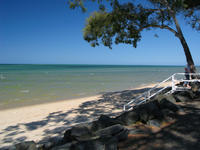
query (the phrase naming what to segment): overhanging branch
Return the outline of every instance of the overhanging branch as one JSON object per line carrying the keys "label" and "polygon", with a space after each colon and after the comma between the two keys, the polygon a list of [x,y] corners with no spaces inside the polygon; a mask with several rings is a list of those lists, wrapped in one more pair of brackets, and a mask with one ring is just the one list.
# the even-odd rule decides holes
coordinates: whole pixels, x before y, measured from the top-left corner
{"label": "overhanging branch", "polygon": [[175,30],[168,26],[164,25],[147,25],[145,26],[140,28],[139,30],[141,31],[148,28],[156,28],[165,29],[170,31],[175,34],[175,36],[179,37],[178,36],[178,32],[175,31]]}

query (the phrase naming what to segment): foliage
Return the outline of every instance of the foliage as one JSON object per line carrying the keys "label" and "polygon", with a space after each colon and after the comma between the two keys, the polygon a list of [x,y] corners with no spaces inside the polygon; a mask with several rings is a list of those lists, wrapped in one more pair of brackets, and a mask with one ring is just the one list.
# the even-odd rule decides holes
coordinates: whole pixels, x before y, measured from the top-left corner
{"label": "foliage", "polygon": [[[164,29],[168,30],[175,34],[175,36],[179,37],[179,33],[175,27],[176,16],[180,15],[184,16],[188,24],[191,24],[192,27],[200,31],[200,26],[199,5],[194,5],[193,1],[197,2],[194,4],[199,4],[199,0],[195,1],[187,0],[153,0],[133,1],[107,0],[107,4],[103,5],[103,0],[97,0],[99,5],[99,10],[93,13],[87,20],[86,25],[84,29],[84,39],[90,43],[94,47],[102,44],[110,48],[113,43],[117,44],[121,43],[130,44],[136,47],[138,42],[140,41],[142,37],[141,32],[144,30],[149,30],[153,28],[157,28]],[[73,0],[69,2],[71,8],[80,7],[85,12],[84,1],[82,0]],[[104,6],[109,6],[110,8],[108,9]],[[90,0],[95,2],[96,0]]]}

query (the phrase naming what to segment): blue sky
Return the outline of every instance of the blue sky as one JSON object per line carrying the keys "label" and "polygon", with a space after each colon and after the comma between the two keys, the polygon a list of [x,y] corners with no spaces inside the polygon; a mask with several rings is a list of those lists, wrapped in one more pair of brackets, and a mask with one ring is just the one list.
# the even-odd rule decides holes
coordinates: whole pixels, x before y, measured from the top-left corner
{"label": "blue sky", "polygon": [[[107,47],[101,46],[94,48],[90,47],[90,44],[83,40],[82,34],[82,30],[85,24],[85,20],[94,8],[94,5],[89,6],[90,10],[84,14],[79,10],[70,10],[67,5],[66,0],[0,0],[0,63],[47,64],[115,64],[146,65],[185,65],[186,63],[184,53],[181,45],[178,39],[173,34],[168,31],[160,30],[146,31],[142,33],[143,37],[141,41],[136,49],[128,45],[114,45],[112,50],[108,49]],[[200,33],[185,25],[184,20],[179,18],[185,36],[191,51],[195,64],[200,65],[200,48],[199,44],[200,38]],[[155,33],[159,35],[159,39],[154,37]]]}

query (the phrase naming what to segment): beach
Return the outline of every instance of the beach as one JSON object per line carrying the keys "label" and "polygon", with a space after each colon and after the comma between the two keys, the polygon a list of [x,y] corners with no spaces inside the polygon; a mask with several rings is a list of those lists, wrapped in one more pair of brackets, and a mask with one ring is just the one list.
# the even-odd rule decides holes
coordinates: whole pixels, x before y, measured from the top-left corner
{"label": "beach", "polygon": [[70,127],[79,123],[90,122],[96,119],[103,114],[113,117],[123,112],[123,106],[131,100],[150,89],[158,83],[167,78],[175,72],[181,72],[182,67],[178,66],[119,66],[97,65],[0,65],[0,118],[0,148],[21,142],[33,140],[37,142],[41,142],[60,135]]}
{"label": "beach", "polygon": [[110,92],[100,95],[69,100],[29,106],[4,110],[0,110],[0,143],[1,147],[9,146],[20,142],[33,140],[37,142],[44,141],[56,136],[62,135],[64,131],[68,129],[72,126],[77,124],[86,122],[90,122],[98,118],[102,114],[111,116],[115,116],[123,112],[123,105],[129,101],[133,98],[146,91],[156,84],[150,84],[148,85],[132,89],[122,91]]}

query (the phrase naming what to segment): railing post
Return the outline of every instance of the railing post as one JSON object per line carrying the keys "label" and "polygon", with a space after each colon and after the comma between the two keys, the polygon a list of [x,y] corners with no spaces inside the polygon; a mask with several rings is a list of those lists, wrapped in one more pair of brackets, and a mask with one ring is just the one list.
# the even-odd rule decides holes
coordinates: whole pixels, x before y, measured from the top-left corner
{"label": "railing post", "polygon": [[147,94],[147,99],[149,99],[150,95],[150,91],[148,91]]}
{"label": "railing post", "polygon": [[124,111],[126,111],[126,105],[124,105],[123,108]]}
{"label": "railing post", "polygon": [[172,92],[176,91],[175,90],[175,82],[174,78],[175,74],[173,75],[172,76]]}

